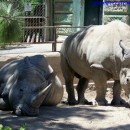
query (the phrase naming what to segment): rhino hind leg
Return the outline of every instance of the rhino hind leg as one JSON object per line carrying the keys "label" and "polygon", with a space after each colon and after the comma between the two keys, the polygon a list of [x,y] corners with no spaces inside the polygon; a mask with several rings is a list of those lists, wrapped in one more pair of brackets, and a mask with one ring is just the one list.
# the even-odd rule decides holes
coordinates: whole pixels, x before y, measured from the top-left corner
{"label": "rhino hind leg", "polygon": [[114,82],[113,91],[113,99],[111,103],[111,105],[122,105],[126,104],[125,100],[122,99],[120,95],[121,95],[121,87],[120,80],[119,82],[118,80]]}
{"label": "rhino hind leg", "polygon": [[78,98],[78,104],[83,104],[92,105],[92,102],[90,102],[86,99],[85,98],[84,94],[86,89],[88,86],[88,84],[89,80],[85,78],[80,78],[76,89],[77,90]]}
{"label": "rhino hind leg", "polygon": [[61,55],[61,71],[62,69],[63,76],[65,80],[66,90],[68,94],[67,104],[72,105],[76,105],[77,103],[76,99],[75,98],[74,88],[73,84],[74,76],[74,72],[70,67],[67,62],[65,58]]}
{"label": "rhino hind leg", "polygon": [[75,95],[74,91],[73,82],[68,80],[65,80],[66,88],[66,92],[67,90],[68,96],[67,103],[70,105],[74,105],[78,104],[78,103],[75,98]]}

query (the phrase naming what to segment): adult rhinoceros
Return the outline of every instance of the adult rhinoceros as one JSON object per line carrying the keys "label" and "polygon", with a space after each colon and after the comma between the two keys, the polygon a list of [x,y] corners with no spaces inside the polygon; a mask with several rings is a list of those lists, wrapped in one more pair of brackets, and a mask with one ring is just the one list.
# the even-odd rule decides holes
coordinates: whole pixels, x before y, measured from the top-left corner
{"label": "adult rhinoceros", "polygon": [[25,57],[25,58],[13,61],[7,64],[0,69],[0,109],[5,110],[9,109],[14,111],[17,115],[21,115],[34,116],[38,115],[40,105],[56,105],[60,102],[63,95],[63,88],[61,83],[58,77],[54,74],[53,70],[49,64],[48,63],[44,56],[40,55],[34,55],[36,56],[29,57]]}
{"label": "adult rhinoceros", "polygon": [[90,26],[78,32],[71,34],[65,41],[61,49],[61,66],[64,78],[65,79],[66,89],[68,93],[68,103],[71,104],[75,104],[77,103],[75,98],[73,84],[73,80],[74,76],[78,77],[79,81],[77,87],[78,99],[78,103],[86,103],[84,104],[90,103],[85,99],[84,94],[85,90],[87,87],[90,79],[94,81],[95,83],[97,95],[96,96],[96,103],[100,105],[104,105],[107,104],[107,100],[105,98],[106,90],[107,86],[107,82],[111,77],[114,81],[113,92],[113,99],[111,103],[114,105],[120,105],[125,102],[124,101],[120,96],[121,90],[121,85],[125,91],[127,96],[130,98],[130,27],[126,24],[122,22],[118,21],[114,21],[104,25]]}

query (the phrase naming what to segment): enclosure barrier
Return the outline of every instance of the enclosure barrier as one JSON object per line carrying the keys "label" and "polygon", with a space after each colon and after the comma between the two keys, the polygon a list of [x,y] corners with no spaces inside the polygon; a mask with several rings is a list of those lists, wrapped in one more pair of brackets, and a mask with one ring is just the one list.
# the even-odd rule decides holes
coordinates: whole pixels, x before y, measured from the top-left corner
{"label": "enclosure barrier", "polygon": [[[43,30],[51,28],[53,31],[53,40],[51,41],[46,41],[46,40],[45,38],[43,43],[52,43],[52,50],[53,52],[57,51],[57,43],[62,43],[64,42],[62,41],[57,42],[59,41],[57,41],[57,37],[58,33],[57,35],[57,29],[60,28],[84,28],[87,26],[69,26],[71,27],[67,26],[32,26],[28,27],[30,26],[27,26],[23,27],[23,30],[30,29],[28,30],[39,29],[43,29]],[[46,35],[45,33],[44,35]]]}

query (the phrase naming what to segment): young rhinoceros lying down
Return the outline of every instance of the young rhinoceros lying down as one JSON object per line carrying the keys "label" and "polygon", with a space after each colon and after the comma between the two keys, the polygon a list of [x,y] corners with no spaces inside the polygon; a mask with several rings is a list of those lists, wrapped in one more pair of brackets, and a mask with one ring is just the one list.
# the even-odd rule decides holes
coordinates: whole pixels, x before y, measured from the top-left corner
{"label": "young rhinoceros lying down", "polygon": [[61,101],[63,94],[63,88],[61,83],[58,77],[54,74],[53,70],[48,63],[44,56],[40,55],[34,55],[36,56],[29,57],[25,57],[25,58],[13,61],[7,64],[0,69],[0,109],[3,110],[13,110],[15,114],[20,115],[34,116],[38,115],[39,111],[39,107],[42,105],[56,105]]}

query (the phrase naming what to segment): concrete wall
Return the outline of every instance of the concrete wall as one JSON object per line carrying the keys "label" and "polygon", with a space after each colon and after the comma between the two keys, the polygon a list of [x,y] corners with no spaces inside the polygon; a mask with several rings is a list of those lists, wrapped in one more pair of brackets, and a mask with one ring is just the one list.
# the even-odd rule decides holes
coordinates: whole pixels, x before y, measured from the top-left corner
{"label": "concrete wall", "polygon": [[[64,79],[61,71],[60,62],[60,56],[59,52],[52,52],[50,53],[43,53],[45,54],[41,53],[43,54],[39,53],[42,55],[46,56],[46,58],[48,62],[52,67],[54,71],[58,76],[62,82],[63,85],[64,83]],[[1,55],[0,58],[0,68],[7,63],[13,60],[14,60],[25,57],[26,56],[28,56],[37,55],[33,53],[34,54],[28,53],[30,54],[19,54],[21,55],[17,54]],[[75,79],[74,83],[77,83],[77,79]]]}
{"label": "concrete wall", "polygon": [[[60,79],[63,85],[64,85],[64,79],[61,71],[60,62],[60,54],[57,52],[53,52],[49,53],[39,53],[40,54],[46,56],[46,58],[48,62],[52,67],[54,71]],[[10,55],[12,54],[6,55],[0,55],[0,68],[7,63],[13,60],[14,60],[25,57],[26,56],[30,56],[37,55],[38,53],[34,54],[36,53],[31,54],[31,53],[27,54],[19,54],[21,55],[17,54],[14,54]],[[108,87],[110,87],[110,89],[113,85],[113,81],[108,81]],[[89,86],[90,88],[94,87],[94,85],[92,81],[90,81]],[[74,80],[74,84],[77,84],[78,83],[78,79],[76,77]]]}

